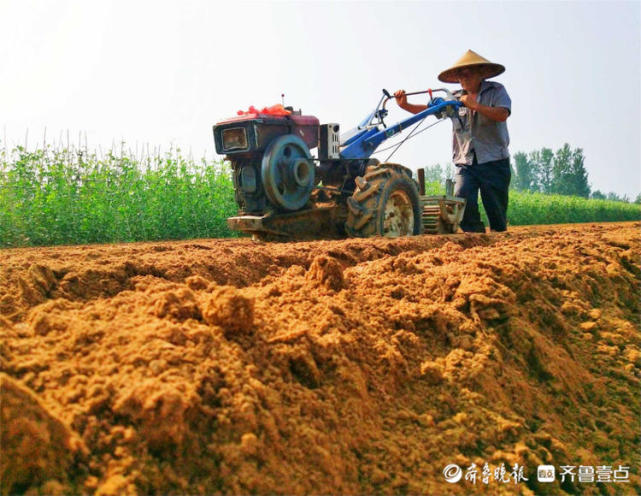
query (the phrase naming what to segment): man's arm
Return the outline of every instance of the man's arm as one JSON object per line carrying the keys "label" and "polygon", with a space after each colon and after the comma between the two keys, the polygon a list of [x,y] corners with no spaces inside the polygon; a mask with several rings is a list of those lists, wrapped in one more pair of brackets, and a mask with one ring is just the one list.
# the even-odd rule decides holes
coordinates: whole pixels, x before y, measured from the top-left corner
{"label": "man's arm", "polygon": [[504,107],[493,107],[481,104],[477,102],[474,96],[468,94],[462,96],[460,100],[464,105],[472,110],[476,111],[488,118],[495,121],[501,122],[506,121],[510,114],[510,111]]}
{"label": "man's arm", "polygon": [[484,105],[477,103],[475,110],[486,117],[495,121],[502,122],[506,121],[509,116],[509,109],[502,107],[493,107]]}
{"label": "man's arm", "polygon": [[394,93],[397,103],[401,108],[414,114],[416,114],[426,109],[427,109],[427,105],[411,104],[407,102],[407,97],[404,90],[399,90]]}

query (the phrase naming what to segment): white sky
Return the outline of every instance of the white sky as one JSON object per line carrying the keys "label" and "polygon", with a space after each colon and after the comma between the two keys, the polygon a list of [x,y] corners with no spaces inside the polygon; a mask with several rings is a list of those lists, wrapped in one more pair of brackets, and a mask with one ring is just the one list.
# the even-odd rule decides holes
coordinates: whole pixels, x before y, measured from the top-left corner
{"label": "white sky", "polygon": [[[436,75],[452,64],[469,48],[508,68],[497,80],[505,85],[513,101],[513,112],[508,121],[512,153],[549,147],[555,150],[564,143],[583,148],[592,188],[635,196],[641,191],[641,2],[365,2],[299,2],[129,1],[0,0],[0,124],[10,145],[23,143],[28,128],[30,149],[43,140],[45,126],[49,143],[68,133],[77,143],[79,131],[87,134],[89,146],[108,147],[124,138],[129,147],[177,145],[199,156],[214,154],[211,125],[252,104],[260,107],[278,103],[284,91],[286,103],[318,117],[323,122],[339,122],[344,131],[354,126],[374,107],[382,88],[414,90],[442,87]],[[451,161],[451,125],[445,121],[403,145],[393,159],[412,168]],[[388,124],[407,115],[394,106]]]}

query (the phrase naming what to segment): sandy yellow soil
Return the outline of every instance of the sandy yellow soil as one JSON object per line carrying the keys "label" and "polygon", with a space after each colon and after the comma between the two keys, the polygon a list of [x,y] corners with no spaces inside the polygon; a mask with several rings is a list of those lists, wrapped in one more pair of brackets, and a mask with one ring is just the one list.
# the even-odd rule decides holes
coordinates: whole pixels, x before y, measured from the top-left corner
{"label": "sandy yellow soil", "polygon": [[[388,493],[431,494],[636,494],[640,492],[641,339],[640,330],[641,234],[639,222],[514,228],[509,233],[271,244],[238,239],[0,250],[1,493],[94,494],[357,494]],[[631,467],[628,483],[538,483],[535,472],[538,464]],[[460,466],[523,467],[527,482],[447,483],[442,470],[452,462]]]}

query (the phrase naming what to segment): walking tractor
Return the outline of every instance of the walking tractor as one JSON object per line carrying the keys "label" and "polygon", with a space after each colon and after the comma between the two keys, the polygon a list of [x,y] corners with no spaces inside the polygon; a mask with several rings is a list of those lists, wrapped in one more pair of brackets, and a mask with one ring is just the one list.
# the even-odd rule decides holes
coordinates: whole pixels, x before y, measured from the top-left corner
{"label": "walking tractor", "polygon": [[[433,115],[439,120],[458,115],[458,108],[462,105],[448,90],[440,89],[408,94],[429,93],[429,102],[425,110],[391,126],[385,124],[387,102],[393,97],[385,89],[375,109],[353,130],[340,134],[339,124],[332,123],[320,125],[316,117],[304,115],[290,107],[277,106],[259,111],[253,108],[236,117],[217,123],[213,128],[216,151],[231,162],[238,215],[227,220],[230,228],[248,233],[259,239],[308,239],[312,238],[385,236],[390,237],[417,235],[423,233],[442,234],[456,232],[465,207],[465,199],[454,197],[452,181],[448,181],[445,196],[424,196],[424,180],[419,173],[419,181],[413,180],[411,170],[402,165],[372,158],[372,154],[394,148],[393,152],[408,139],[431,126],[417,131],[426,118]],[[404,140],[394,146],[377,150],[383,142],[416,123],[416,125]],[[445,92],[445,98],[433,96],[438,92]],[[316,157],[309,151],[317,147]]]}

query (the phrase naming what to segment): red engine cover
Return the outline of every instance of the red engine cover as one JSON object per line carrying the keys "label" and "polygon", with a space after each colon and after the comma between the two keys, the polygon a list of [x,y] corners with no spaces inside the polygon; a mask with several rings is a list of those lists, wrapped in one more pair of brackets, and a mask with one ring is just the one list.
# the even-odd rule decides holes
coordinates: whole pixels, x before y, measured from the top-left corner
{"label": "red engine cover", "polygon": [[292,129],[292,134],[295,134],[301,138],[311,148],[318,146],[319,134],[319,122],[318,118],[314,116],[295,115],[291,115],[285,118],[292,120],[295,124]]}
{"label": "red engine cover", "polygon": [[259,128],[267,126],[275,131],[274,126],[283,125],[283,134],[286,134],[288,128],[290,133],[300,137],[307,144],[310,149],[315,148],[318,144],[319,121],[317,117],[304,115],[292,114],[284,116],[279,116],[257,113],[246,113],[246,114],[228,118],[216,124],[216,127],[223,125],[254,120],[259,120],[262,122],[258,123]]}

